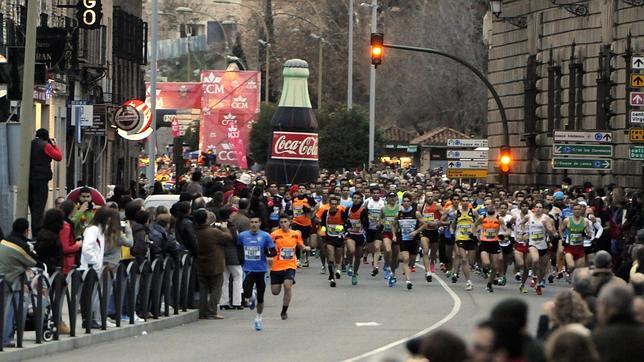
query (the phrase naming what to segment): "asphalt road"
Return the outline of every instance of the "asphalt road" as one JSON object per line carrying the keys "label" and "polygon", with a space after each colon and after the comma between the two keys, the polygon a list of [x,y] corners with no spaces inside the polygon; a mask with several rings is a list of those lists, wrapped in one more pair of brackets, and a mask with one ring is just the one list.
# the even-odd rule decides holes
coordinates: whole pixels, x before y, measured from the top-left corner
{"label": "asphalt road", "polygon": [[374,278],[368,275],[368,267],[362,274],[359,285],[353,286],[344,274],[336,288],[329,288],[326,275],[321,275],[319,260],[315,259],[311,268],[300,269],[297,274],[293,300],[289,309],[289,319],[283,322],[279,316],[281,309],[281,296],[274,296],[267,290],[264,314],[264,331],[256,332],[253,326],[255,311],[224,311],[225,320],[202,321],[129,339],[111,342],[49,356],[34,361],[84,362],[88,360],[112,362],[133,359],[144,361],[214,360],[219,361],[337,361],[351,360],[362,361],[402,360],[406,355],[404,343],[409,337],[439,328],[451,329],[467,339],[477,322],[485,318],[498,301],[508,297],[517,297],[525,300],[530,306],[530,331],[534,332],[542,303],[568,286],[560,281],[545,288],[543,296],[537,296],[532,289],[529,294],[519,294],[517,283],[513,280],[504,287],[497,287],[494,293],[486,292],[482,278],[473,276],[474,290],[469,292],[464,290],[464,280],[453,285],[442,273],[430,284],[425,282],[422,268],[412,275],[414,290],[407,291],[399,274],[397,287],[388,288],[381,274]]}

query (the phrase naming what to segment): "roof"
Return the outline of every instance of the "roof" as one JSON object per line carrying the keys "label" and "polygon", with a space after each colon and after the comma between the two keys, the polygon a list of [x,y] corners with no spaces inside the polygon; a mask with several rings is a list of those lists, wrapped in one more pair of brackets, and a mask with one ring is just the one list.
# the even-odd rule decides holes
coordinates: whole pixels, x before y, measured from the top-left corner
{"label": "roof", "polygon": [[381,134],[384,141],[393,142],[408,142],[416,135],[411,132],[399,127],[395,125],[389,127],[382,130]]}
{"label": "roof", "polygon": [[473,138],[466,134],[451,128],[447,127],[441,127],[432,130],[417,137],[408,142],[411,144],[434,145],[446,145],[448,139],[457,138],[461,139],[465,138],[468,139]]}

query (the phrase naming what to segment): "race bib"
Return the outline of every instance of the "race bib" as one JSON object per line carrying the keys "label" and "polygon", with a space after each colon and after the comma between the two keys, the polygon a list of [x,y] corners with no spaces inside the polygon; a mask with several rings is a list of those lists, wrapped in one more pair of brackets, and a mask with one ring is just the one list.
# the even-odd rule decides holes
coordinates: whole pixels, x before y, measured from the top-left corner
{"label": "race bib", "polygon": [[293,259],[295,254],[294,252],[294,248],[281,248],[280,253],[280,259],[283,260],[291,260]]}
{"label": "race bib", "polygon": [[497,235],[497,230],[495,229],[485,229],[484,232],[485,237],[488,238],[495,238]]}
{"label": "race bib", "polygon": [[428,214],[423,214],[423,219],[425,223],[431,222],[435,222],[434,213],[426,213]]}
{"label": "race bib", "polygon": [[293,209],[293,216],[296,217],[300,217],[304,216],[304,210],[302,206],[298,206]]}
{"label": "race bib", "polygon": [[260,248],[257,246],[245,246],[244,248],[244,252],[245,260],[254,261],[259,261],[261,258]]}
{"label": "race bib", "polygon": [[530,232],[529,237],[530,240],[535,241],[539,241],[545,239],[545,234],[542,232]]}
{"label": "race bib", "polygon": [[383,221],[384,229],[388,231],[392,231],[392,227],[395,221],[395,217],[385,217]]}
{"label": "race bib", "polygon": [[280,207],[278,206],[274,206],[273,208],[273,212],[271,213],[270,218],[271,221],[275,221],[279,220],[279,215]]}
{"label": "race bib", "polygon": [[583,237],[582,233],[570,233],[569,236],[569,243],[573,245],[578,245],[582,243],[583,243]]}
{"label": "race bib", "polygon": [[350,231],[353,233],[361,233],[362,231],[362,227],[361,220],[351,219],[350,220]]}
{"label": "race bib", "polygon": [[466,225],[457,225],[457,233],[459,233],[461,235],[468,235],[472,230],[472,225],[470,224]]}
{"label": "race bib", "polygon": [[416,219],[400,219],[399,222],[402,239],[406,241],[411,240],[410,233],[414,231],[416,223]]}

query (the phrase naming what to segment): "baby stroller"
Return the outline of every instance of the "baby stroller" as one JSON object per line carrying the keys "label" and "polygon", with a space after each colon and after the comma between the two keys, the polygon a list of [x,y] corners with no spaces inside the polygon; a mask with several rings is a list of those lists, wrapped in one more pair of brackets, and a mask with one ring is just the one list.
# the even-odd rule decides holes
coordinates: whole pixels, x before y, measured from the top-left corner
{"label": "baby stroller", "polygon": [[43,306],[42,314],[43,322],[42,326],[43,332],[42,339],[47,342],[53,340],[54,334],[57,327],[55,322],[53,316],[49,292],[50,288],[50,283],[46,270],[38,268],[31,268],[32,273],[27,273],[28,277],[25,292],[24,304],[26,312],[25,331],[36,331],[36,324],[38,283],[38,276],[42,274],[42,288]]}

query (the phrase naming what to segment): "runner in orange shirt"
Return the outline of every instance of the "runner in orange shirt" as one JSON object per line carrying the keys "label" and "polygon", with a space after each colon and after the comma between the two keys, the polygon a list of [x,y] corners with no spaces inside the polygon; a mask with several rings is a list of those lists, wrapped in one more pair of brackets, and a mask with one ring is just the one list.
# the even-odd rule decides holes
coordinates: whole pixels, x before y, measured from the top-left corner
{"label": "runner in orange shirt", "polygon": [[271,235],[276,247],[276,255],[273,261],[270,274],[271,284],[271,291],[273,295],[279,295],[283,285],[284,289],[283,304],[281,315],[281,320],[286,320],[288,316],[287,312],[292,295],[292,287],[296,280],[294,280],[297,267],[297,262],[296,251],[303,249],[308,252],[311,247],[305,246],[300,231],[291,230],[289,217],[286,215],[281,215],[279,221],[280,228],[274,231]]}

